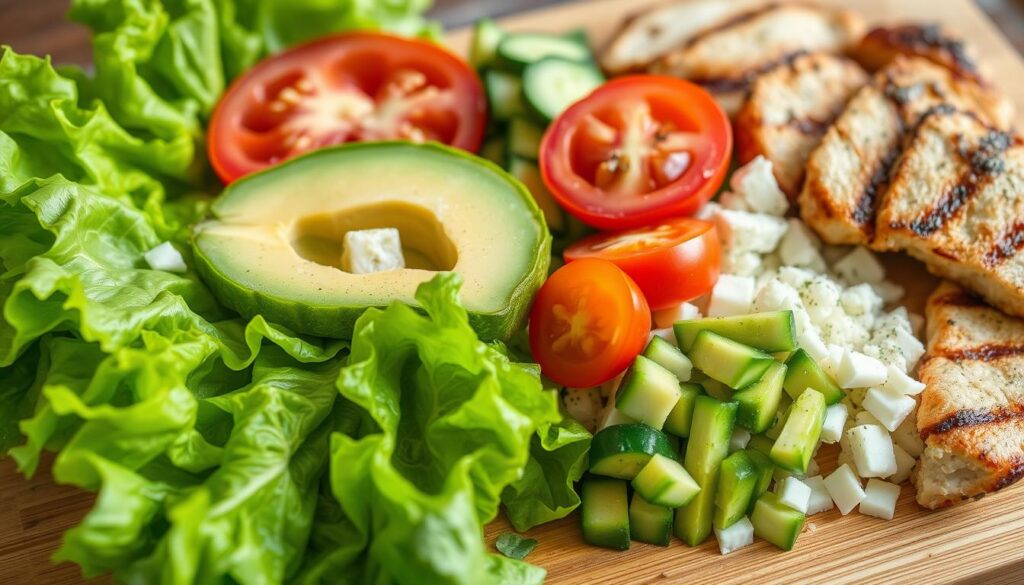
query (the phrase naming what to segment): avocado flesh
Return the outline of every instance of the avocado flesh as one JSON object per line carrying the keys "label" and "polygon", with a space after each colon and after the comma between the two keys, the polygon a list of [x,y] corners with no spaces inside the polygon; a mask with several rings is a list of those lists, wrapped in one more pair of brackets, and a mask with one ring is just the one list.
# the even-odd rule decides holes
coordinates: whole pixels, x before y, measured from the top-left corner
{"label": "avocado flesh", "polygon": [[[356,144],[317,151],[239,181],[229,186],[211,208],[213,219],[198,226],[193,240],[200,273],[222,301],[246,317],[260,315],[305,334],[350,338],[356,318],[367,308],[399,301],[416,307],[415,289],[441,270],[452,270],[463,276],[462,300],[474,327],[483,339],[506,338],[522,323],[531,298],[546,276],[551,240],[541,213],[525,188],[497,167],[466,153],[441,146],[393,142]],[[339,268],[346,231],[394,226],[400,231],[407,268],[370,274],[351,274]]]}

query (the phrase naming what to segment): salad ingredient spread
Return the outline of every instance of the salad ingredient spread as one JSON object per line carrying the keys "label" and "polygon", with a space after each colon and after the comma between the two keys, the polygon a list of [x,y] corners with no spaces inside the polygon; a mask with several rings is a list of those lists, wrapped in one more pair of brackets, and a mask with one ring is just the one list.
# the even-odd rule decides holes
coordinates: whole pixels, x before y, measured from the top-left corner
{"label": "salad ingredient spread", "polygon": [[[393,142],[349,145],[315,152],[231,184],[211,207],[213,219],[198,225],[195,237],[197,267],[222,301],[245,316],[263,315],[302,333],[349,338],[354,322],[367,307],[386,305],[395,300],[415,305],[415,289],[438,272],[455,270],[464,278],[464,300],[471,322],[485,339],[506,338],[522,324],[532,295],[547,272],[550,242],[541,214],[527,192],[502,171],[461,152],[440,146]],[[394,235],[385,243],[365,230]],[[377,270],[361,270],[367,264],[376,265]],[[490,221],[500,213],[502,222]],[[386,249],[368,250],[367,245]]]}
{"label": "salad ingredient spread", "polygon": [[436,141],[475,153],[481,144],[486,120],[486,103],[480,81],[465,62],[434,43],[384,34],[360,32],[322,38],[276,55],[255,66],[235,81],[216,107],[209,125],[209,161],[225,183],[311,150],[347,142],[389,140]]}

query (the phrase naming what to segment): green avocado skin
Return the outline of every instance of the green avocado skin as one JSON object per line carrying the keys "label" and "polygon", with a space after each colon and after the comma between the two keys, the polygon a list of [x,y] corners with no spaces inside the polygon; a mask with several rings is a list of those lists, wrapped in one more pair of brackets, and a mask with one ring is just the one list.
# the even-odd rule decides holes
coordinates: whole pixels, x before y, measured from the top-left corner
{"label": "green avocado skin", "polygon": [[[397,147],[422,149],[427,153],[440,153],[468,160],[497,174],[509,184],[510,190],[519,196],[540,228],[541,234],[532,257],[533,262],[509,295],[507,301],[499,311],[491,312],[467,311],[470,324],[482,340],[505,340],[524,327],[533,296],[547,278],[550,261],[552,239],[542,212],[525,186],[495,164],[463,151],[434,143],[412,145],[402,142],[377,142],[373,143],[357,143],[321,149],[285,162],[251,176],[284,171],[294,162],[310,157],[337,156],[347,151],[373,149],[380,149],[382,157],[387,155],[387,149]],[[390,299],[383,299],[379,305],[359,305],[351,306],[315,305],[269,294],[243,286],[225,275],[205,253],[200,242],[202,232],[194,232],[192,241],[196,270],[204,282],[222,303],[246,318],[262,316],[269,321],[286,327],[297,333],[321,337],[351,339],[356,321],[368,309],[373,307],[382,308],[390,304]],[[244,178],[232,184],[232,188],[236,188],[248,179]],[[414,303],[413,308],[420,310]]]}

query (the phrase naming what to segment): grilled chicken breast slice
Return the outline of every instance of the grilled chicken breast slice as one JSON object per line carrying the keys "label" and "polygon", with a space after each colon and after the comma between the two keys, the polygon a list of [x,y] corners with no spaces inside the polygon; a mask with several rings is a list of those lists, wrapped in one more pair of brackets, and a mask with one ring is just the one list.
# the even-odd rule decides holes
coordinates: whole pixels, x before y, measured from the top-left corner
{"label": "grilled chicken breast slice", "polygon": [[877,27],[868,32],[850,51],[850,55],[868,70],[874,72],[884,67],[894,60],[897,55],[922,57],[950,70],[959,77],[984,83],[984,78],[972,49],[951,31],[937,24],[909,23],[897,25]]}
{"label": "grilled chicken breast slice", "polygon": [[918,429],[926,444],[914,476],[918,503],[932,509],[947,506],[997,490],[1016,481],[1024,472],[1024,321],[1011,318],[985,305],[955,285],[944,281],[929,298],[926,310],[928,321],[928,351],[919,370],[921,380],[926,384],[917,415]]}
{"label": "grilled chicken breast slice", "polygon": [[683,45],[665,55],[649,67],[652,72],[688,79],[702,85],[712,93],[731,116],[738,110],[752,81],[764,73],[804,52],[841,52],[852,46],[863,34],[865,27],[862,18],[852,12],[801,4],[771,3],[741,13],[693,36]]}
{"label": "grilled chicken breast slice", "polygon": [[879,211],[875,247],[884,250],[904,250],[925,262],[931,272],[955,281],[978,294],[991,304],[1009,314],[1024,316],[1024,142],[1019,137],[984,124],[975,114],[940,107],[926,115],[907,143],[904,153],[892,177],[892,183]]}
{"label": "grilled chicken breast slice", "polygon": [[869,244],[874,237],[875,211],[888,187],[889,175],[901,151],[903,139],[925,113],[942,104],[949,104],[959,109],[974,111],[983,120],[999,128],[1008,128],[1013,118],[1013,105],[995,90],[957,77],[948,70],[921,58],[897,57],[890,65],[875,74],[871,81],[854,95],[808,159],[805,182],[798,198],[802,218],[829,244]]}
{"label": "grilled chicken breast slice", "polygon": [[799,56],[790,63],[776,68],[755,80],[734,122],[738,157],[743,165],[761,154],[772,162],[774,174],[781,188],[791,199],[795,199],[801,187],[806,163],[811,151],[818,143],[828,127],[843,108],[852,94],[867,82],[868,76],[854,61],[827,53],[812,53]]}

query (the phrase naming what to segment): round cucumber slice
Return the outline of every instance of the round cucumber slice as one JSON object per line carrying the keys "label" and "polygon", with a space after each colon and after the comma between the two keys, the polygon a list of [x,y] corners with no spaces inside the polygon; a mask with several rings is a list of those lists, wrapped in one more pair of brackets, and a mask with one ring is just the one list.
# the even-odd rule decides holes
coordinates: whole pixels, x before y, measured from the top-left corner
{"label": "round cucumber slice", "polygon": [[574,61],[557,57],[547,57],[526,67],[523,73],[522,88],[527,107],[540,120],[546,124],[550,122],[572,104],[588,95],[605,81],[601,72],[591,63]]}
{"label": "round cucumber slice", "polygon": [[667,435],[651,427],[641,424],[625,424],[608,427],[598,432],[593,438],[590,451],[589,470],[593,474],[629,480],[633,479],[656,453],[672,459],[677,459],[678,455],[674,451]]}

